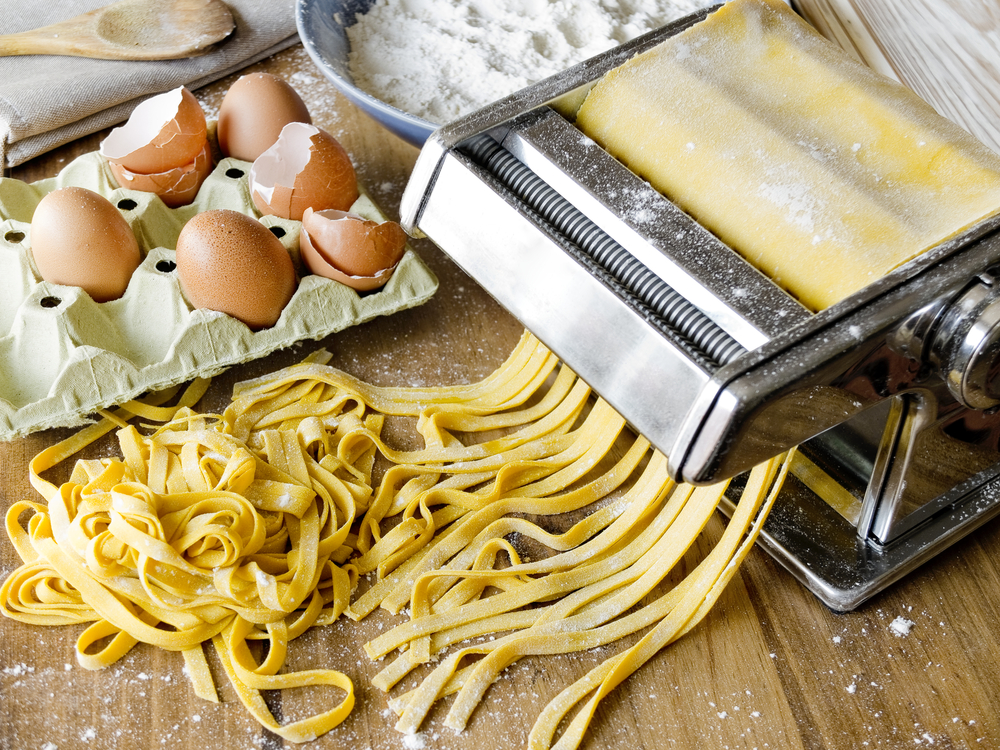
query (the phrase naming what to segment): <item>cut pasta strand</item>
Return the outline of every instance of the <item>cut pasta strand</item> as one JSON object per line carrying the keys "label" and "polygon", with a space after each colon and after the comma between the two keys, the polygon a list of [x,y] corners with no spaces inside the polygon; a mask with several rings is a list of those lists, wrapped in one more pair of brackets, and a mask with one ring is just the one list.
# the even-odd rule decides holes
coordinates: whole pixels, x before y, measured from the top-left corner
{"label": "cut pasta strand", "polygon": [[[751,546],[785,474],[779,458],[754,470],[720,542],[680,581],[676,570],[715,511],[727,486],[695,488],[669,478],[666,457],[628,430],[624,420],[527,332],[504,364],[480,383],[437,388],[397,388],[372,386],[327,366],[329,355],[318,351],[296,366],[235,386],[232,402],[221,415],[193,411],[207,383],[129,403],[32,459],[29,479],[45,502],[19,501],[7,511],[6,530],[23,563],[0,587],[0,607],[7,616],[37,625],[84,624],[76,645],[78,662],[88,670],[107,667],[141,642],[182,653],[196,695],[219,701],[203,648],[211,641],[240,700],[260,724],[291,742],[306,742],[340,724],[355,704],[351,678],[335,669],[284,671],[289,644],[312,627],[331,623],[344,614],[360,620],[378,607],[410,617],[364,646],[372,659],[400,651],[373,680],[384,691],[436,659],[415,690],[390,699],[401,732],[415,732],[438,700],[455,695],[445,723],[461,730],[501,671],[524,656],[563,653],[603,646],[646,630],[636,645],[607,661],[554,699],[530,734],[531,748],[549,748],[566,715],[580,706],[554,748],[578,745],[600,699],[660,650],[704,617]],[[326,685],[336,696],[328,708],[298,721],[280,724],[267,708],[260,691]],[[67,482],[54,486],[42,474],[114,430],[121,457],[77,461]],[[399,449],[382,438],[384,419],[410,417],[424,447]],[[266,657],[258,663],[247,642],[267,641]],[[361,575],[370,580],[355,596]]]}

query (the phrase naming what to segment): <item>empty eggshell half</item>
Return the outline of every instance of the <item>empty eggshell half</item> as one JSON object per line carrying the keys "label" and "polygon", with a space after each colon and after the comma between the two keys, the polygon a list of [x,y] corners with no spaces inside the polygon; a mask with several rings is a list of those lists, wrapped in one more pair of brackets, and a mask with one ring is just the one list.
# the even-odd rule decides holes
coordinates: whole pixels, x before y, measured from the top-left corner
{"label": "empty eggshell half", "polygon": [[328,133],[310,124],[294,122],[284,126],[277,141],[254,161],[248,177],[251,196],[260,213],[300,221],[307,207],[317,211],[331,209],[347,211],[359,196],[356,175],[348,154],[338,141]]}
{"label": "empty eggshell half", "polygon": [[300,237],[300,251],[305,264],[313,274],[338,281],[359,291],[366,291],[380,287],[388,281],[405,252],[406,234],[396,222],[389,221],[378,223],[348,212],[332,209],[317,211],[307,208],[304,212]]}
{"label": "empty eggshell half", "polygon": [[183,86],[150,98],[137,106],[125,124],[113,130],[101,144],[100,153],[110,161],[118,164],[133,173],[158,174],[192,163],[207,143],[207,123],[200,105],[195,97]]}
{"label": "empty eggshell half", "polygon": [[207,141],[202,150],[191,163],[171,169],[162,173],[154,174],[135,173],[115,162],[109,162],[109,166],[119,185],[123,188],[154,193],[169,207],[173,208],[191,203],[195,198],[202,184],[212,170],[211,149]]}

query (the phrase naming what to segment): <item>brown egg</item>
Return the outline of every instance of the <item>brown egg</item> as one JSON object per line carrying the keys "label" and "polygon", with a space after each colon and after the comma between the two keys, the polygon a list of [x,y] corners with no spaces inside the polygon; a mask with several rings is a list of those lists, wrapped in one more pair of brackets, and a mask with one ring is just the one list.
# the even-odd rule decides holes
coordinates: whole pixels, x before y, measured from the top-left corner
{"label": "brown egg", "polygon": [[207,125],[204,114],[197,100],[187,89],[181,87],[147,99],[136,107],[129,119],[123,126],[114,129],[101,145],[99,152],[110,161],[115,162],[131,172],[145,174],[158,174],[192,163],[204,147],[207,140]]}
{"label": "brown egg", "polygon": [[336,139],[328,133],[314,126],[302,123],[290,123],[283,128],[278,141],[254,161],[248,177],[251,195],[255,205],[261,213],[300,221],[306,208],[310,207],[317,211],[329,209],[347,211],[359,196],[355,171],[346,151]]}
{"label": "brown egg", "polygon": [[139,246],[131,228],[116,207],[101,195],[82,187],[66,187],[47,194],[36,207],[32,218],[30,242],[32,255],[39,273],[44,280],[53,283],[80,287],[99,303],[119,298],[124,294],[133,273],[141,261]]}
{"label": "brown egg", "polygon": [[218,141],[221,152],[226,156],[252,162],[277,141],[283,127],[290,122],[312,123],[307,107],[293,87],[283,80],[267,73],[255,73],[242,76],[228,90],[220,107],[217,128]]}
{"label": "brown egg", "polygon": [[177,271],[184,295],[194,307],[218,311],[239,319],[254,330],[273,326],[296,290],[296,276],[291,258],[279,240],[257,220],[235,211],[224,209],[203,212],[195,216],[186,223],[178,237],[176,248]]}
{"label": "brown egg", "polygon": [[350,213],[334,210],[314,211],[308,208],[304,212],[300,237],[300,248],[304,262],[313,274],[339,281],[359,291],[366,291],[382,286],[388,281],[404,253],[407,236],[398,223],[390,221],[378,223]]}

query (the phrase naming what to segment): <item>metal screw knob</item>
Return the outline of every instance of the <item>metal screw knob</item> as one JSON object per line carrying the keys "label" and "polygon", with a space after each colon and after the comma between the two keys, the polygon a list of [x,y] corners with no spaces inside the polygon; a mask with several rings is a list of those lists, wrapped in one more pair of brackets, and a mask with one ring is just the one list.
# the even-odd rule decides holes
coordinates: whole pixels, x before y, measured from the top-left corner
{"label": "metal screw knob", "polygon": [[945,381],[950,392],[958,402],[970,408],[984,410],[1000,405],[1000,280],[999,269],[990,269],[980,275],[953,298],[936,300],[901,322],[890,338],[890,346],[896,351],[913,359],[931,364]]}
{"label": "metal screw knob", "polygon": [[988,409],[1000,404],[1000,315],[1000,297],[994,293],[979,309],[975,318],[963,337],[953,344],[945,376],[949,390],[961,403],[976,409]]}

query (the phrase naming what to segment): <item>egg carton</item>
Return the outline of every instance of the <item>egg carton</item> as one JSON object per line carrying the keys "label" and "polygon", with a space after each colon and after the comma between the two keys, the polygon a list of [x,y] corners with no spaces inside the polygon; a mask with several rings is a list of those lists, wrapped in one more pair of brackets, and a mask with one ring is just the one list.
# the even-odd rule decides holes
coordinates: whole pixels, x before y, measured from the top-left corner
{"label": "egg carton", "polygon": [[[360,294],[342,283],[306,273],[299,258],[300,222],[257,213],[246,184],[251,163],[228,158],[220,160],[190,205],[170,209],[154,194],[120,188],[102,157],[94,151],[75,159],[55,177],[30,184],[9,178],[0,179],[0,440],[8,440],[45,428],[85,425],[96,411],[198,377],[206,377],[306,339],[318,339],[358,323],[422,304],[436,292],[438,280],[409,246],[388,283],[379,290]],[[273,327],[256,331],[226,314],[191,307],[181,292],[174,259],[177,235],[188,219],[204,210],[228,208],[259,219],[279,238],[292,257],[301,275],[297,290]],[[48,192],[67,186],[87,187],[117,206],[134,231],[144,258],[122,298],[98,304],[79,288],[42,282],[31,256],[31,220],[36,205]],[[386,218],[364,192],[350,210],[376,222]]]}

